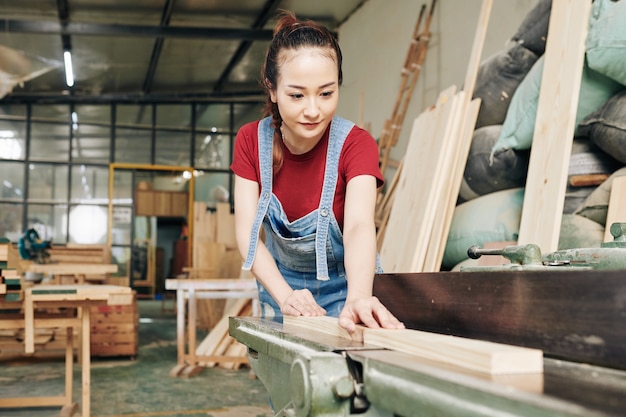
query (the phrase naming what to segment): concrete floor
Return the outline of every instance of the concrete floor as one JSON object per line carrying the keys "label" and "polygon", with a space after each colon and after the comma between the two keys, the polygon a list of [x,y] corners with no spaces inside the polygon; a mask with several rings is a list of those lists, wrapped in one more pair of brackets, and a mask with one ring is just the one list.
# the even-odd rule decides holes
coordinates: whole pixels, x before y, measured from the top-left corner
{"label": "concrete floor", "polygon": [[[91,380],[91,416],[96,417],[169,417],[208,416],[217,417],[268,417],[273,415],[269,406],[269,395],[263,385],[246,366],[239,370],[227,370],[220,368],[206,368],[199,374],[190,378],[175,378],[167,375],[176,363],[176,338],[175,315],[172,311],[163,311],[161,301],[139,300],[139,349],[136,358],[92,359]],[[47,396],[61,395],[64,387],[64,359],[31,360],[21,358],[8,361],[0,361],[0,397]],[[0,409],[1,417],[59,417],[60,407]],[[75,366],[73,399],[79,404],[79,412],[74,416],[80,416],[80,366]]]}

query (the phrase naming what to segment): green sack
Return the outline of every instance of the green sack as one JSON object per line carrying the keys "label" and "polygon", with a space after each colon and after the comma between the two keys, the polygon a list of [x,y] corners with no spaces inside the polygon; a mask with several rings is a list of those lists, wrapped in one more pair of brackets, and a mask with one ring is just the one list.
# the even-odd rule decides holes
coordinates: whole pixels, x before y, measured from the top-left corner
{"label": "green sack", "polygon": [[602,0],[595,0],[592,7],[589,30],[586,43],[587,60],[590,68],[626,86],[626,1]]}

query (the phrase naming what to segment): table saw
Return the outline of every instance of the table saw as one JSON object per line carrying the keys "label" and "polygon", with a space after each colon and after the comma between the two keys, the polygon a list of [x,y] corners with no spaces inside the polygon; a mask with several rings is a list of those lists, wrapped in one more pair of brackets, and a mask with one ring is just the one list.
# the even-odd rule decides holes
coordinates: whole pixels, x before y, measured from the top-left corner
{"label": "table saw", "polygon": [[250,366],[268,390],[276,416],[418,416],[422,417],[517,416],[626,416],[626,268],[620,267],[619,257],[624,259],[622,243],[607,245],[609,251],[595,250],[596,256],[585,250],[567,253],[569,261],[565,262],[565,253],[536,257],[535,248],[525,246],[497,252],[514,260],[511,265],[500,268],[480,268],[457,272],[378,274],[374,281],[374,294],[410,329],[540,349],[544,356],[543,374],[486,375],[405,354],[257,317],[230,317],[230,334],[247,347]]}

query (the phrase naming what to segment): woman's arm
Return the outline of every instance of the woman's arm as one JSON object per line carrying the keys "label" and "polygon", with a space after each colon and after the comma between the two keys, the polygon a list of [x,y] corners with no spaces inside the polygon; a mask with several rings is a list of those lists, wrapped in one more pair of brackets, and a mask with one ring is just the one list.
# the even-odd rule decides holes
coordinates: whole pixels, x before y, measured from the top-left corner
{"label": "woman's arm", "polygon": [[348,292],[345,306],[339,317],[339,324],[351,332],[354,328],[355,324],[362,323],[369,327],[400,328],[404,327],[380,302],[372,293],[376,261],[376,232],[374,220],[376,197],[376,178],[369,175],[360,175],[350,180],[347,185],[344,218],[343,238],[344,242],[344,261],[348,283]]}
{"label": "woman's arm", "polygon": [[[282,314],[299,315],[324,315],[325,311],[317,305],[310,291],[306,290],[294,291],[285,280],[278,269],[272,256],[263,242],[259,241],[252,271],[255,276],[281,308]],[[235,229],[237,245],[244,260],[247,255],[250,242],[251,233],[256,214],[257,206],[259,199],[259,183],[235,175]]]}

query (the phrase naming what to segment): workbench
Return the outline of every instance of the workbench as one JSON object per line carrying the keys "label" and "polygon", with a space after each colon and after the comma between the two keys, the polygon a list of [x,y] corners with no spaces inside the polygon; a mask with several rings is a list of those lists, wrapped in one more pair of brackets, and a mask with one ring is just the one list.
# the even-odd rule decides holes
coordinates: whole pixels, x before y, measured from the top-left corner
{"label": "workbench", "polygon": [[[73,329],[78,327],[80,348],[78,354],[81,362],[82,390],[82,400],[81,417],[90,417],[90,365],[91,361],[90,346],[90,307],[101,305],[126,305],[131,304],[133,297],[131,288],[111,285],[37,285],[24,290],[23,311],[23,318],[9,318],[0,320],[0,328],[24,329],[25,334],[24,349],[26,354],[35,354],[34,332],[36,328],[50,328],[65,327],[67,330],[65,354],[65,390],[64,395],[45,397],[0,398],[0,408],[37,407],[62,406],[61,417],[70,416],[77,412],[78,406],[73,401],[72,391],[73,387]],[[76,315],[72,317],[62,317],[58,318],[48,317],[36,317],[35,310],[39,308],[66,309],[76,309]]]}
{"label": "workbench", "polygon": [[[165,290],[176,290],[177,351],[177,364],[172,374],[179,374],[182,369],[188,368],[192,369],[197,367],[203,361],[233,361],[233,358],[210,356],[200,356],[196,354],[197,340],[197,299],[250,299],[257,300],[258,294],[256,279],[233,278],[235,279],[165,279]],[[258,312],[258,302],[253,302],[254,309]],[[187,324],[185,327],[185,317],[187,317]],[[189,374],[194,372],[189,370]]]}

